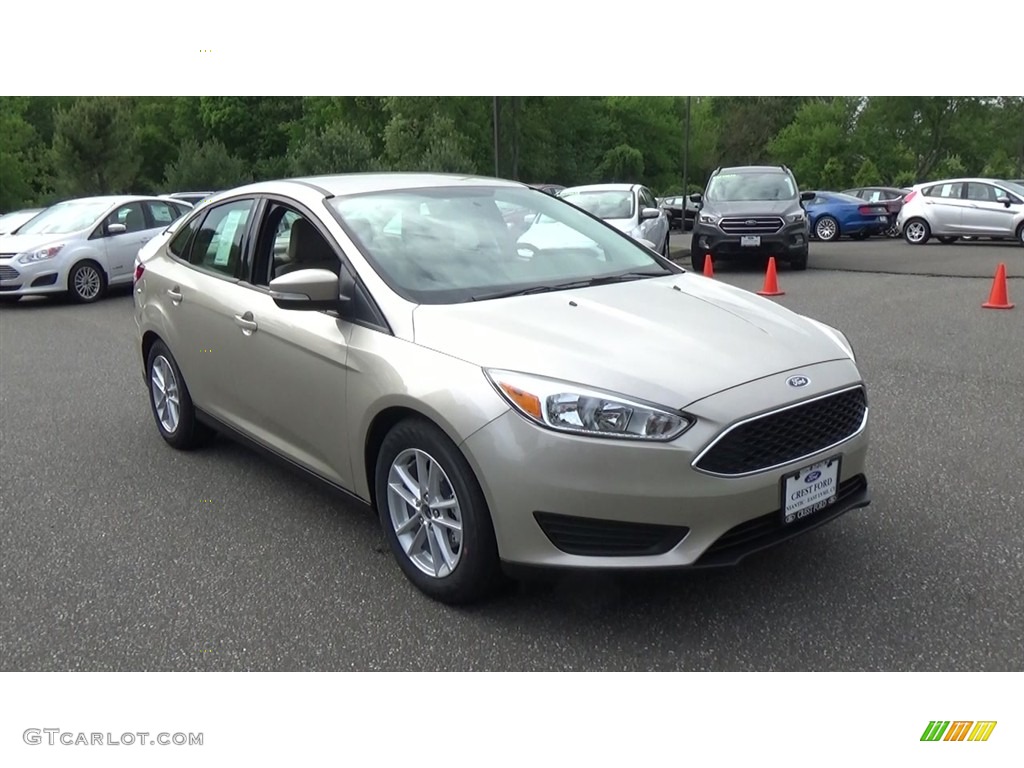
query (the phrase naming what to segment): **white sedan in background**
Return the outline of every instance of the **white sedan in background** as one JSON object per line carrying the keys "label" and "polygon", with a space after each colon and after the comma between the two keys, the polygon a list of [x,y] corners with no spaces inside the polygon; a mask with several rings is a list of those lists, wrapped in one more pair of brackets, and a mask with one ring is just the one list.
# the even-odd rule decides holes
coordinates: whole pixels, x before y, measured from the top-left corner
{"label": "white sedan in background", "polygon": [[559,197],[601,219],[639,241],[645,241],[663,256],[669,258],[669,216],[659,207],[653,194],[645,186],[637,184],[612,183],[571,187],[559,192]]}

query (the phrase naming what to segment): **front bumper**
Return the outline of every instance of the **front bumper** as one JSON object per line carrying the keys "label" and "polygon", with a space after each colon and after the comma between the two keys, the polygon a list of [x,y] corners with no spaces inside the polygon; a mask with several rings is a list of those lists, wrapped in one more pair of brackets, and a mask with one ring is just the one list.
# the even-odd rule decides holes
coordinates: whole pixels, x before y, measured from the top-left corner
{"label": "front bumper", "polygon": [[697,222],[694,226],[691,247],[694,252],[711,253],[713,257],[724,257],[733,258],[775,256],[783,258],[800,256],[806,253],[808,249],[809,231],[806,224],[791,224],[785,226],[777,232],[756,234],[758,241],[756,245],[745,244],[742,234],[727,234],[715,226]]}
{"label": "front bumper", "polygon": [[61,292],[66,290],[67,276],[61,262],[55,259],[27,264],[19,264],[14,257],[0,257],[0,293],[7,295],[23,296]]}
{"label": "front bumper", "polygon": [[[464,441],[463,448],[481,484],[490,508],[502,561],[513,566],[627,570],[631,569],[678,568],[731,564],[754,551],[795,536],[869,502],[865,468],[868,445],[867,426],[841,443],[773,469],[743,476],[716,476],[692,468],[691,461],[724,430],[742,419],[781,407],[779,393],[786,390],[787,371],[703,399],[686,410],[698,419],[693,427],[672,443],[646,443],[578,437],[539,428],[511,410]],[[801,522],[783,525],[780,512],[781,476],[831,456],[842,456],[839,500]],[[837,391],[860,381],[855,366],[848,359],[800,369],[814,384],[796,402]]]}

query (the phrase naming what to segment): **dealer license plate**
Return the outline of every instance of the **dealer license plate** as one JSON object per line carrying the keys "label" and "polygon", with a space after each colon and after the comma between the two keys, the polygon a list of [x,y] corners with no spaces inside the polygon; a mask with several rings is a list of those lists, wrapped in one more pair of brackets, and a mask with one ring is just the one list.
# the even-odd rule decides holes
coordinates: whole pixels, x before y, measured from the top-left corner
{"label": "dealer license plate", "polygon": [[742,247],[756,247],[760,246],[761,242],[760,236],[741,236],[741,240],[740,243]]}
{"label": "dealer license plate", "polygon": [[841,459],[837,456],[814,464],[784,476],[782,480],[782,503],[783,523],[789,524],[802,520],[837,501]]}

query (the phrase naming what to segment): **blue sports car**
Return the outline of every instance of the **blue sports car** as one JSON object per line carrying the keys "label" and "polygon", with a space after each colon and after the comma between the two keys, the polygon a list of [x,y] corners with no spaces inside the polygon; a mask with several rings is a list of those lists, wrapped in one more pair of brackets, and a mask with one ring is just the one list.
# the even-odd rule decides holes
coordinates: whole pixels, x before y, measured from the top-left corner
{"label": "blue sports car", "polygon": [[821,241],[833,241],[845,235],[856,239],[864,239],[874,234],[884,233],[891,225],[891,215],[884,201],[872,203],[857,197],[836,192],[816,191],[814,199],[805,204],[809,219],[811,235]]}

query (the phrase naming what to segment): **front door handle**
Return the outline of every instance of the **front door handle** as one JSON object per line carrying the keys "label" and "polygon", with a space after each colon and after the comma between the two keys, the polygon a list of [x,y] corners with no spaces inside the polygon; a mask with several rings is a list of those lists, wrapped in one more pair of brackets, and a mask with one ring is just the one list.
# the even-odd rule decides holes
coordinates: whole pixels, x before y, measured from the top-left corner
{"label": "front door handle", "polygon": [[242,330],[243,334],[247,336],[251,335],[258,330],[258,325],[251,312],[247,312],[243,315],[235,315],[234,318],[236,323]]}
{"label": "front door handle", "polygon": [[184,297],[177,286],[167,290],[167,294],[171,299],[173,303],[177,304],[181,302]]}

